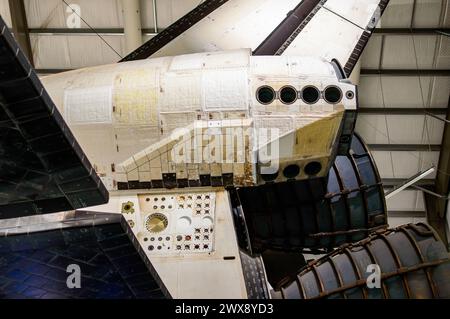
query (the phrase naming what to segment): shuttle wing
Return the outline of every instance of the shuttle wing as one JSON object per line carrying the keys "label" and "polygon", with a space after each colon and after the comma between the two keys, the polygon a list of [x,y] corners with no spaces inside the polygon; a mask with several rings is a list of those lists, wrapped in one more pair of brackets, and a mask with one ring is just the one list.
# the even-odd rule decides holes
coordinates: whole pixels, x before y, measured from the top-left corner
{"label": "shuttle wing", "polygon": [[[0,221],[0,282],[0,298],[5,299],[27,298],[38,299],[155,299],[172,298],[169,292],[132,232],[124,217],[119,214],[98,214],[78,212],[69,212],[38,216],[32,216]],[[77,272],[77,266],[80,286],[76,290],[76,280],[69,281],[68,276]],[[72,287],[67,283],[73,283]]]}
{"label": "shuttle wing", "polygon": [[[255,50],[255,54],[266,54],[270,53],[292,55],[307,55],[320,56],[328,60],[336,59],[341,63],[347,76],[349,76],[359,59],[387,5],[390,0],[321,0],[294,31],[281,45],[275,53],[276,46],[269,46],[273,38],[285,38],[283,32],[277,28],[277,34],[273,34]],[[290,19],[296,21],[292,14],[285,21]]]}
{"label": "shuttle wing", "polygon": [[122,61],[142,59],[152,56],[165,56],[181,54],[242,48],[252,48],[254,55],[278,55],[321,56],[328,60],[337,59],[344,68],[347,75],[351,73],[387,5],[390,0],[261,0],[210,0],[205,2],[146,43]]}
{"label": "shuttle wing", "polygon": [[16,43],[2,18],[0,17],[0,184],[0,219],[69,210],[102,204],[108,201],[108,193],[52,101],[47,93],[29,62]]}

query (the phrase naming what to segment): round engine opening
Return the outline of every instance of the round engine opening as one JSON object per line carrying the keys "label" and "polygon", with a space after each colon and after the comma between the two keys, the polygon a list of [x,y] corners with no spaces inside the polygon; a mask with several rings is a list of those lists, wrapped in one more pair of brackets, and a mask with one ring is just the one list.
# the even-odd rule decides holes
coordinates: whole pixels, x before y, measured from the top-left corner
{"label": "round engine opening", "polygon": [[320,96],[320,92],[317,87],[311,86],[307,86],[309,87],[305,87],[302,92],[302,98],[305,103],[309,104],[313,104],[315,103],[319,100]]}
{"label": "round engine opening", "polygon": [[283,170],[283,174],[286,178],[290,179],[293,179],[299,175],[300,173],[300,168],[298,165],[294,164],[288,166]]}
{"label": "round engine opening", "polygon": [[263,86],[258,89],[256,95],[258,102],[265,105],[272,103],[275,100],[276,94],[273,88],[272,88],[268,86]]}
{"label": "round engine opening", "polygon": [[298,96],[297,92],[294,88],[290,86],[286,86],[281,89],[279,94],[281,102],[285,104],[291,104],[295,102],[297,100]]}
{"label": "round engine opening", "polygon": [[330,86],[326,88],[324,92],[324,97],[327,102],[331,104],[335,104],[339,103],[342,99],[343,95],[342,96],[342,92],[338,87],[334,86]]}
{"label": "round engine opening", "polygon": [[322,165],[320,162],[314,161],[309,163],[305,166],[305,173],[310,176],[313,176],[319,174],[322,169]]}

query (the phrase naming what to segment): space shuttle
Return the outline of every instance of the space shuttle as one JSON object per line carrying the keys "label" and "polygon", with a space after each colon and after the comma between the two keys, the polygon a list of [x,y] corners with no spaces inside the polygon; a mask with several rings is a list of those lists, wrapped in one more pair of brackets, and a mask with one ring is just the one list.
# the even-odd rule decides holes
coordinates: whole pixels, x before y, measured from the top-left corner
{"label": "space shuttle", "polygon": [[[426,224],[408,225],[388,230],[385,198],[377,168],[364,141],[354,131],[358,108],[358,90],[350,77],[389,0],[207,0],[118,63],[66,72],[39,79],[1,18],[0,63],[0,298],[211,298],[215,299],[324,298],[450,298],[450,269],[448,252],[434,231]],[[382,287],[367,289],[368,266],[374,264],[381,267]],[[76,264],[81,269],[81,288],[68,288],[66,268]],[[324,257],[308,262],[304,257],[315,253]]]}

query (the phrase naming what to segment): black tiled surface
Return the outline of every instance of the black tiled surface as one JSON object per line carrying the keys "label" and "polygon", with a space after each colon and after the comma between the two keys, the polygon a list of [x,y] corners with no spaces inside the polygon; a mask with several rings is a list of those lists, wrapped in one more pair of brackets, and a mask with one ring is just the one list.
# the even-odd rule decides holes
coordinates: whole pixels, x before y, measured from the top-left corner
{"label": "black tiled surface", "polygon": [[[236,191],[238,200],[237,206],[242,205],[243,215],[235,214],[238,229],[240,247],[247,250],[250,246],[253,253],[261,253],[268,249],[290,251],[295,251],[303,248],[322,249],[328,250],[346,243],[359,241],[364,238],[372,231],[378,228],[387,227],[387,211],[380,176],[369,152],[361,138],[356,133],[351,140],[351,152],[345,156],[338,155],[327,178],[313,178],[307,180],[268,184],[255,187],[241,188]],[[244,235],[248,232],[248,239]]]}
{"label": "black tiled surface", "polygon": [[1,17],[0,19],[0,109],[0,219],[69,210],[102,204],[108,201],[108,193],[48,95],[30,64],[16,43]]}
{"label": "black tiled surface", "polygon": [[[149,271],[120,224],[111,224],[92,227],[83,227],[7,237],[0,237],[0,298],[13,299],[21,298],[44,299],[85,299],[106,299],[165,298],[157,282]],[[70,273],[66,273],[67,265],[76,264],[81,267],[81,289],[67,289],[66,281]]]}
{"label": "black tiled surface", "polygon": [[161,180],[153,180],[149,182],[134,181],[122,182],[118,182],[118,190],[137,190],[165,188],[169,189],[178,188],[192,187],[209,186],[217,187],[224,186],[232,186],[234,182],[232,173],[221,175],[223,176],[200,175],[200,180],[177,179],[177,175],[174,173],[165,173],[162,175],[163,179]]}

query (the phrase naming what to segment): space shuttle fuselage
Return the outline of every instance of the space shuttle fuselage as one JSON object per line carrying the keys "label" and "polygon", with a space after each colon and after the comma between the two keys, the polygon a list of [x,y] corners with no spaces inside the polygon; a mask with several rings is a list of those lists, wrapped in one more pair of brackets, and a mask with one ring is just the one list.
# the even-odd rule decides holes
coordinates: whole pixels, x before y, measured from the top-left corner
{"label": "space shuttle fuselage", "polygon": [[266,183],[325,176],[336,152],[342,128],[344,111],[356,111],[356,87],[341,79],[337,65],[318,58],[294,57],[254,57],[248,49],[234,51],[197,54],[152,59],[83,69],[43,78],[43,83],[108,190],[125,190],[211,186],[252,186]]}

